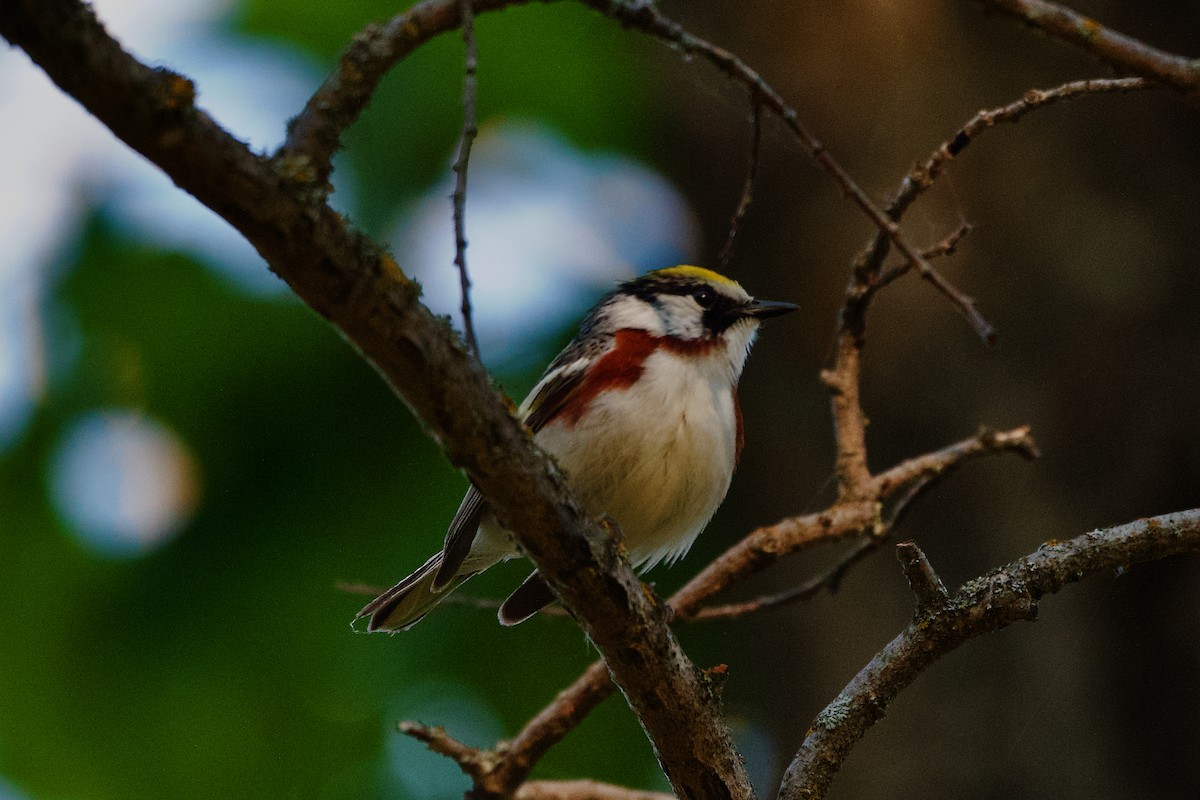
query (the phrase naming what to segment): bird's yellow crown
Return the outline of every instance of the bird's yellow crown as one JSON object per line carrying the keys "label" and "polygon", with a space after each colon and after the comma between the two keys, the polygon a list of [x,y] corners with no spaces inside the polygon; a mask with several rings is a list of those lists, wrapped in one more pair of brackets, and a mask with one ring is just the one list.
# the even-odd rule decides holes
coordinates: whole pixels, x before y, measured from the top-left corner
{"label": "bird's yellow crown", "polygon": [[737,282],[711,270],[693,265],[681,265],[654,271],[649,274],[665,277],[690,278],[714,284],[732,286],[738,286]]}

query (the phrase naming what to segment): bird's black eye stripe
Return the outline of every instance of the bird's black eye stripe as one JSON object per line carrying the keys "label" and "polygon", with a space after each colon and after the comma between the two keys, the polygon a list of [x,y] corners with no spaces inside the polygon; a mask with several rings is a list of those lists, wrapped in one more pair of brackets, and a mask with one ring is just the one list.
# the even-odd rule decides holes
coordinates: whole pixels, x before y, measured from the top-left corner
{"label": "bird's black eye stripe", "polygon": [[691,291],[691,296],[702,309],[708,309],[713,307],[716,297],[714,291],[710,288],[706,286],[702,286],[696,288]]}

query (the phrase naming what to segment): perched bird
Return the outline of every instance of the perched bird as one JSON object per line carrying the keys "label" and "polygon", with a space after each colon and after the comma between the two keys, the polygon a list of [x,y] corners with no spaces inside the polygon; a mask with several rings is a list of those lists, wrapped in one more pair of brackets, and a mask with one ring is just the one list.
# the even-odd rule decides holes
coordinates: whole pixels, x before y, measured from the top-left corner
{"label": "perched bird", "polygon": [[[620,525],[633,567],[645,570],[664,560],[670,562],[685,554],[726,495],[744,440],[736,387],[760,321],[798,309],[794,304],[755,300],[736,282],[702,267],[682,266],[654,271],[622,284],[600,301],[583,320],[579,334],[553,362],[519,409],[537,444],[556,459],[580,505],[590,514],[608,516]],[[368,631],[408,629],[463,582],[495,564],[520,554],[510,533],[499,525],[482,494],[472,485],[451,522],[442,551],[361,610],[356,618],[369,617]],[[536,570],[501,606],[498,618],[503,625],[516,625],[556,599]]]}

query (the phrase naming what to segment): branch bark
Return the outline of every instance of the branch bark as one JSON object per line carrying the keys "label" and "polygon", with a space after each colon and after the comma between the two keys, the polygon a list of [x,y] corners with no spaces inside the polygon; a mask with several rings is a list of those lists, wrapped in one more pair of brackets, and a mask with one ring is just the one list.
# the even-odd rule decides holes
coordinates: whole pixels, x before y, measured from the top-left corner
{"label": "branch bark", "polygon": [[4,0],[0,34],[25,50],[57,84],[128,144],[161,168],[180,186],[226,219],[250,241],[273,269],[311,307],[332,323],[386,379],[457,466],[463,467],[566,605],[600,652],[652,742],[664,770],[680,798],[751,797],[750,786],[721,715],[719,697],[686,656],[668,627],[668,613],[647,594],[608,532],[576,507],[563,481],[444,321],[437,320],[419,301],[419,291],[390,256],[270,161],[249,151],[194,104],[194,88],[189,79],[165,69],[151,69],[124,51],[108,34],[90,8],[75,0]]}
{"label": "branch bark", "polygon": [[1069,8],[1047,0],[974,0],[988,9],[996,10],[1020,20],[1050,35],[1079,46],[1110,65],[1159,82],[1192,97],[1200,96],[1200,59],[1187,58],[1157,49],[1139,40],[1107,27]]}
{"label": "branch bark", "polygon": [[964,585],[953,597],[947,598],[940,592],[940,581],[914,546],[903,560],[917,596],[917,614],[907,628],[872,659],[815,719],[800,749],[785,774],[779,796],[783,800],[813,800],[824,797],[847,755],[871,725],[881,719],[896,696],[939,658],[978,636],[1036,616],[1039,599],[1087,576],[1181,553],[1200,551],[1200,509],[1192,509],[1091,532],[1065,542],[1045,544],[1035,552]]}

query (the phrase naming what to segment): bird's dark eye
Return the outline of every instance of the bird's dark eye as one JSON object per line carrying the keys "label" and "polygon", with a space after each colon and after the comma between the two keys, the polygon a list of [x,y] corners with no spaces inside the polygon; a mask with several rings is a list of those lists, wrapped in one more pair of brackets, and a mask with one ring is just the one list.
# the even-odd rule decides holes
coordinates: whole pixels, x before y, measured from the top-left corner
{"label": "bird's dark eye", "polygon": [[712,307],[715,301],[715,293],[708,287],[700,287],[692,291],[691,296],[702,309],[708,309]]}

